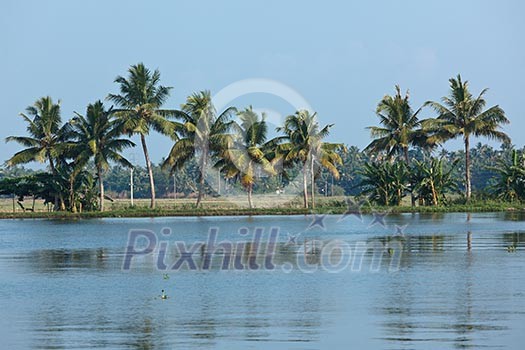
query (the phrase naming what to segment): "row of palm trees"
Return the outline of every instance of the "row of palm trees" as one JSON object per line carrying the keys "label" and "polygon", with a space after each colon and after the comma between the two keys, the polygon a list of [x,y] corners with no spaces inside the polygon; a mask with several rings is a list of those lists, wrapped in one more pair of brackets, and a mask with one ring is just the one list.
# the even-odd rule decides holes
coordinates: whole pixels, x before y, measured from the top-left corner
{"label": "row of palm trees", "polygon": [[[210,92],[206,91],[192,94],[178,110],[163,108],[172,88],[160,84],[160,72],[147,69],[143,63],[130,66],[127,77],[118,76],[115,80],[119,87],[119,93],[108,95],[106,99],[115,105],[107,110],[101,101],[88,105],[85,115],[77,113],[66,123],[61,123],[60,102],[56,103],[49,97],[43,97],[21,114],[27,125],[27,136],[9,136],[6,141],[18,142],[26,148],[16,153],[7,163],[11,166],[35,161],[46,162],[53,176],[67,178],[68,188],[67,194],[57,190],[54,207],[61,210],[68,208],[75,212],[76,180],[84,175],[89,162],[93,161],[99,186],[99,208],[104,211],[104,192],[103,177],[111,162],[133,167],[122,155],[122,150],[136,146],[128,137],[138,134],[144,155],[151,191],[151,209],[157,205],[152,165],[147,144],[147,137],[152,130],[168,136],[174,143],[162,166],[173,173],[184,167],[190,159],[197,158],[201,171],[197,180],[197,207],[201,204],[205,186],[206,171],[210,166],[219,169],[225,178],[238,180],[247,191],[249,206],[253,207],[252,191],[259,176],[286,175],[286,169],[297,167],[302,168],[303,205],[315,207],[315,178],[323,168],[339,178],[340,153],[345,151],[343,144],[323,142],[333,125],[319,126],[316,114],[303,110],[287,117],[282,127],[277,128],[279,136],[268,140],[268,126],[264,115],[259,115],[250,107],[240,111],[231,106],[219,113],[214,109]],[[369,127],[373,140],[366,150],[379,156],[384,153],[389,160],[401,159],[405,166],[382,164],[370,165],[365,170],[369,175],[368,192],[372,193],[374,184],[383,202],[398,203],[406,191],[411,192],[413,205],[418,193],[436,205],[439,201],[439,192],[435,188],[440,180],[442,189],[450,187],[450,177],[445,181],[431,178],[436,174],[446,175],[442,163],[423,164],[411,161],[409,151],[412,146],[431,150],[451,139],[462,137],[465,145],[465,195],[468,201],[471,197],[470,152],[470,138],[482,136],[506,142],[510,139],[499,127],[509,122],[499,105],[486,109],[485,88],[476,98],[470,93],[468,83],[459,76],[450,80],[450,95],[442,99],[442,103],[429,101],[415,111],[411,108],[408,92],[403,96],[398,85],[394,96],[385,96],[376,107],[381,126]],[[434,118],[420,119],[424,107],[431,107],[438,115]],[[410,175],[411,171],[420,175],[420,182]],[[308,181],[311,185],[312,199],[308,195]],[[403,183],[402,178],[410,178],[408,186]],[[380,179],[385,185],[381,188]]]}
{"label": "row of palm trees", "polygon": [[[488,89],[483,89],[479,95],[475,96],[470,92],[468,81],[463,81],[460,75],[450,79],[450,91],[449,96],[443,97],[441,102],[429,101],[415,111],[411,108],[408,91],[403,97],[399,86],[396,86],[396,94],[392,96],[387,95],[378,104],[376,113],[380,120],[380,126],[369,127],[373,140],[365,150],[375,153],[385,153],[390,160],[400,157],[409,167],[411,162],[409,155],[409,147],[420,147],[430,151],[449,140],[462,138],[465,150],[465,197],[468,202],[472,197],[471,175],[470,143],[472,137],[485,137],[503,142],[510,142],[510,138],[499,128],[509,122],[504,112],[498,105],[485,109],[486,105],[485,95]],[[432,109],[438,114],[435,118],[420,119],[420,115],[426,106]],[[412,199],[414,204],[415,184],[411,184]]]}
{"label": "row of palm trees", "polygon": [[[106,99],[115,105],[107,110],[101,100],[89,105],[84,116],[78,113],[66,123],[62,123],[59,100],[57,104],[49,97],[43,97],[26,109],[26,113],[21,115],[27,124],[27,136],[10,136],[5,140],[17,142],[25,147],[6,162],[10,166],[36,161],[48,164],[53,176],[58,176],[65,172],[69,181],[68,198],[61,192],[55,196],[55,209],[76,211],[75,198],[75,181],[85,170],[91,160],[95,165],[99,189],[99,209],[104,211],[104,174],[112,161],[127,167],[133,167],[131,163],[122,156],[122,151],[135,145],[128,137],[139,135],[150,183],[151,199],[150,207],[155,208],[156,198],[152,164],[147,144],[147,136],[153,130],[171,138],[174,143],[162,166],[174,173],[194,157],[198,158],[201,171],[198,181],[197,207],[201,204],[204,191],[206,170],[210,165],[220,170],[226,178],[239,179],[248,193],[249,205],[253,206],[252,197],[253,187],[259,175],[273,176],[277,174],[286,174],[286,169],[299,165],[303,168],[303,192],[305,209],[309,206],[307,183],[310,175],[312,183],[321,168],[325,168],[337,178],[339,174],[336,166],[342,163],[339,152],[344,151],[344,145],[324,142],[332,125],[320,127],[316,114],[301,110],[287,117],[283,127],[276,129],[282,134],[268,141],[268,127],[264,115],[260,116],[250,107],[241,111],[231,106],[218,114],[213,105],[210,92],[204,91],[190,95],[179,110],[163,108],[172,88],[160,85],[160,74],[158,70],[152,71],[140,63],[129,68],[127,77],[118,76],[115,81],[119,86],[119,93],[108,95]],[[311,206],[315,205],[313,188]]]}

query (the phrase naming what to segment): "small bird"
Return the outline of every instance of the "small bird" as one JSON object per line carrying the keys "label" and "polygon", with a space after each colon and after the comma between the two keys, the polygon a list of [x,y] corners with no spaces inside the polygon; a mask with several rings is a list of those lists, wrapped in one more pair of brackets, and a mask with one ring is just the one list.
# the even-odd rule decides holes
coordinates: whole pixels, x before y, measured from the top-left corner
{"label": "small bird", "polygon": [[161,293],[162,293],[161,295],[161,299],[166,300],[164,299],[168,299],[168,297],[165,293],[165,290],[162,290]]}
{"label": "small bird", "polygon": [[388,250],[387,251],[390,256],[392,256],[394,253],[394,249],[392,248],[388,248]]}
{"label": "small bird", "polygon": [[507,249],[508,252],[516,252],[516,247],[514,246],[508,246]]}
{"label": "small bird", "polygon": [[169,278],[170,278],[168,274],[164,274],[163,277],[164,280],[169,280]]}

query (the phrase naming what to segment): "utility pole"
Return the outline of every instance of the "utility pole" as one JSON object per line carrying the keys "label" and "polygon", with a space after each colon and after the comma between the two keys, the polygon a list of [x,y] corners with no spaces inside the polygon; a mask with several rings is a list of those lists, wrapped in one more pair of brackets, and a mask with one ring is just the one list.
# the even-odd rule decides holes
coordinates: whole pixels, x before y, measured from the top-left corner
{"label": "utility pole", "polygon": [[132,167],[130,171],[130,193],[131,205],[133,208],[134,204],[134,168]]}
{"label": "utility pole", "polygon": [[310,168],[311,172],[311,193],[312,209],[315,209],[315,180],[314,161],[314,157],[315,156],[311,155],[311,164]]}

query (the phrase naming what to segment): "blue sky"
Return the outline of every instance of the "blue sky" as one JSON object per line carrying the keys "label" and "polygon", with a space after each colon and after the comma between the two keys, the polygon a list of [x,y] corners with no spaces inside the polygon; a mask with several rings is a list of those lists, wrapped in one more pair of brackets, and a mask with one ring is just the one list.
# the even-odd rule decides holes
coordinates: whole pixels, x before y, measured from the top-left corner
{"label": "blue sky", "polygon": [[[365,127],[376,123],[375,106],[383,95],[393,93],[395,84],[410,90],[413,106],[417,107],[429,99],[439,99],[448,92],[448,79],[458,73],[470,81],[473,93],[489,86],[488,103],[501,105],[513,123],[506,129],[517,146],[525,144],[523,111],[520,107],[525,79],[524,4],[519,1],[283,1],[135,1],[3,0],[0,5],[0,63],[3,68],[0,95],[4,127],[0,128],[0,138],[24,133],[26,127],[18,114],[40,97],[48,95],[61,100],[64,121],[76,111],[83,112],[87,104],[117,91],[114,76],[125,74],[129,65],[142,62],[161,71],[163,84],[175,87],[166,107],[177,107],[194,91],[208,89],[215,93],[232,83],[243,79],[262,78],[278,81],[296,90],[318,113],[322,123],[336,123],[329,140],[364,147],[370,140]],[[293,107],[273,95],[251,94],[234,101],[239,108],[251,103],[256,108],[270,109],[283,116],[293,113]],[[171,144],[167,138],[152,134],[149,140],[155,162],[166,155]],[[0,160],[5,160],[20,148],[17,144],[1,144]],[[142,160],[140,148],[133,150],[137,161]],[[447,148],[456,148],[459,143],[450,143]],[[431,110],[423,116],[432,116]]]}

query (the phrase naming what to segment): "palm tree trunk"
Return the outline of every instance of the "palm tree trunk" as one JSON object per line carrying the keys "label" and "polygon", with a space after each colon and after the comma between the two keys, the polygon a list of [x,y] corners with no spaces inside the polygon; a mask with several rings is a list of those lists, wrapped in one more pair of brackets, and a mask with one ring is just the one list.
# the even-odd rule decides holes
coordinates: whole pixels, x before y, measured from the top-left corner
{"label": "palm tree trunk", "polygon": [[150,206],[151,209],[154,209],[156,204],[155,187],[153,173],[151,162],[148,151],[146,143],[145,135],[141,133],[141,142],[144,154],[149,178],[150,186],[151,199]]}
{"label": "palm tree trunk", "polygon": [[466,189],[466,198],[467,202],[470,201],[471,197],[472,190],[471,189],[471,180],[470,159],[470,144],[469,135],[465,135],[464,139],[465,145],[465,165],[466,169],[465,173]]}
{"label": "palm tree trunk", "polygon": [[198,185],[198,193],[196,205],[197,209],[201,204],[202,198],[202,190],[204,186],[204,177],[201,173]]}
{"label": "palm tree trunk", "polygon": [[102,213],[104,210],[104,187],[103,180],[102,169],[99,165],[97,168],[97,169],[99,184],[99,191],[100,199],[99,208]]}
{"label": "palm tree trunk", "polygon": [[303,196],[304,208],[307,209],[308,209],[308,188],[307,184],[308,172],[308,166],[306,161],[303,166],[303,188],[304,198]]}
{"label": "palm tree trunk", "polygon": [[65,211],[66,209],[66,207],[64,197],[62,193],[59,194],[60,211]]}
{"label": "palm tree trunk", "polygon": [[249,208],[252,209],[253,207],[252,196],[253,188],[253,184],[249,184],[247,189],[248,193],[248,198]]}
{"label": "palm tree trunk", "polygon": [[202,194],[204,190],[204,174],[201,174],[200,177],[199,181],[199,185],[197,197],[197,203],[194,205],[198,208],[201,204],[202,200]]}
{"label": "palm tree trunk", "polygon": [[[65,206],[61,197],[59,206],[59,195],[57,194],[55,194],[54,199],[54,211],[61,210],[65,210]],[[57,177],[57,172],[54,163],[48,152],[47,158],[48,156],[49,163],[53,176]]]}
{"label": "palm tree trunk", "polygon": [[205,174],[207,162],[207,151],[203,150],[202,158],[201,162],[200,171],[200,176],[198,186],[198,195],[196,205],[197,209],[201,204],[201,203],[203,195],[204,184],[205,178]]}
{"label": "palm tree trunk", "polygon": [[77,211],[76,205],[75,202],[74,183],[75,175],[74,177],[74,172],[73,172],[70,177],[69,182],[69,198],[70,204],[69,202],[70,210],[71,212],[76,213]]}
{"label": "palm tree trunk", "polygon": [[315,209],[315,182],[314,163],[314,158],[315,157],[311,156],[311,164],[310,168],[311,172],[311,195],[312,209]]}

